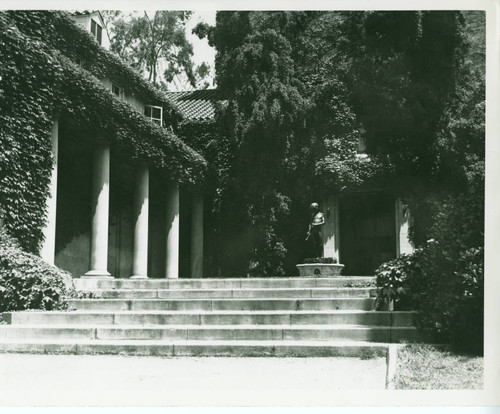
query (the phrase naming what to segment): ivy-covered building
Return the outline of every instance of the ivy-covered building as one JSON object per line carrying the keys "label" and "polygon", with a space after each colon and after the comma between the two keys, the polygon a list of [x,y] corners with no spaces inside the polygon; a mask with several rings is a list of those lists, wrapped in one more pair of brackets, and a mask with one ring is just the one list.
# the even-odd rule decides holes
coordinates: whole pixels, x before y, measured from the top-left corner
{"label": "ivy-covered building", "polygon": [[[216,90],[161,93],[109,51],[109,42],[99,13],[74,13],[39,11],[2,11],[0,15],[0,89],[1,107],[0,138],[2,144],[0,202],[4,225],[26,250],[40,253],[44,260],[70,272],[73,276],[154,277],[203,277],[204,238],[211,245],[217,242],[209,232],[203,232],[203,183],[207,167],[205,159],[175,135],[174,131],[212,122],[215,114]],[[380,188],[365,188],[335,194],[326,192],[318,202],[325,215],[323,234],[325,256],[338,258],[348,274],[371,274],[380,263],[413,249],[408,238],[409,213],[401,201]]]}
{"label": "ivy-covered building", "polygon": [[[205,159],[176,136],[172,129],[182,118],[180,111],[160,92],[106,49],[109,44],[99,13],[80,13],[73,15],[63,12],[39,11],[1,11],[0,16],[0,140],[2,147],[0,158],[0,202],[3,224],[25,250],[39,252],[44,260],[70,272],[75,277],[162,277],[201,276],[203,259],[203,201],[200,190],[206,167]],[[180,215],[190,215],[188,252],[183,255],[190,258],[190,268],[179,269]],[[183,194],[189,194],[189,203],[182,204]]]}

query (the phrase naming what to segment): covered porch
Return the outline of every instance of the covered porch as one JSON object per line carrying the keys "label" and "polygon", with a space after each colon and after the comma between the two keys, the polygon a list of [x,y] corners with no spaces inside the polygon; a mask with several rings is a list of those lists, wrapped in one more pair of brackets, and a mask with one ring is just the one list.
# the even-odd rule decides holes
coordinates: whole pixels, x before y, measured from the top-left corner
{"label": "covered porch", "polygon": [[[126,156],[121,148],[97,136],[85,140],[81,137],[92,132],[78,129],[63,119],[54,121],[51,136],[54,159],[49,197],[47,201],[48,220],[44,230],[45,239],[41,251],[41,258],[69,272],[75,277],[95,278],[154,278],[203,277],[203,195],[172,180],[155,167]],[[188,216],[189,225],[181,225],[186,219],[181,220],[181,215]]]}

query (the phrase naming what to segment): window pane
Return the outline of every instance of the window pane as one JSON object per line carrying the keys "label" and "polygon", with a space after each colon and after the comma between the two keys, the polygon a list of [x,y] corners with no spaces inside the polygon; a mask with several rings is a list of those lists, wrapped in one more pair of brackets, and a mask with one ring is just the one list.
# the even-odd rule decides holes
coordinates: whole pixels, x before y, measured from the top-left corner
{"label": "window pane", "polygon": [[97,25],[95,21],[91,19],[91,32],[95,37],[96,33],[96,27]]}
{"label": "window pane", "polygon": [[153,108],[153,118],[155,118],[160,119],[161,117],[161,108],[155,108],[157,107]]}
{"label": "window pane", "polygon": [[101,26],[97,25],[97,39],[99,44],[101,45],[102,43],[102,30]]}
{"label": "window pane", "polygon": [[151,117],[151,107],[149,106],[145,106],[144,113],[147,117]]}

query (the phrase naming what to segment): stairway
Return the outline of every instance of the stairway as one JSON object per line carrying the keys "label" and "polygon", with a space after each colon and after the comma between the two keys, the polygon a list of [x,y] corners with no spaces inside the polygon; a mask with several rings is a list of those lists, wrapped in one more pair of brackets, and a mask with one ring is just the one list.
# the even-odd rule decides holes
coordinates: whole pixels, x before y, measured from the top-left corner
{"label": "stairway", "polygon": [[389,343],[418,340],[418,334],[412,323],[412,312],[396,312],[374,311],[376,290],[373,277],[352,277],[341,276],[328,278],[261,278],[225,279],[74,279],[75,285],[82,299],[71,299],[68,311],[31,311],[6,313],[2,315],[4,323],[0,325],[0,352],[193,356],[352,356],[360,357],[385,356]]}

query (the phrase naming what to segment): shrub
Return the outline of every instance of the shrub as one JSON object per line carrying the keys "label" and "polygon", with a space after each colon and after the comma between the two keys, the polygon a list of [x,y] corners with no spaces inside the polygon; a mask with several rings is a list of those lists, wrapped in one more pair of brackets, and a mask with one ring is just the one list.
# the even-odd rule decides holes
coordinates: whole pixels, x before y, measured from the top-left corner
{"label": "shrub", "polygon": [[421,269],[418,258],[422,255],[422,250],[418,249],[414,254],[404,254],[398,258],[382,264],[375,272],[377,288],[376,310],[380,310],[389,305],[391,301],[394,303],[394,309],[401,310],[408,310],[412,308],[412,302],[409,287],[409,278]]}
{"label": "shrub", "polygon": [[0,229],[0,312],[24,310],[28,309],[55,310],[65,309],[67,305],[66,297],[71,293],[70,288],[66,287],[64,279],[72,276],[46,263],[39,257],[21,250],[16,241],[6,234],[5,229]]}
{"label": "shrub", "polygon": [[418,312],[416,319],[417,326],[431,334],[432,340],[449,343],[458,350],[482,354],[483,337],[484,267],[483,247],[469,249],[459,252],[449,253],[440,242],[432,242],[427,245],[420,260],[421,271],[411,275],[409,283],[415,308]]}
{"label": "shrub", "polygon": [[468,249],[464,251],[451,253],[435,240],[429,240],[424,247],[415,250],[413,254],[403,255],[399,258],[383,264],[376,271],[378,291],[375,309],[381,310],[390,300],[394,300],[394,308],[398,310],[416,310],[415,323],[430,341],[448,343],[458,350],[478,353],[482,353],[483,335],[483,316],[484,260],[482,247]]}
{"label": "shrub", "polygon": [[303,263],[306,264],[316,263],[329,264],[337,264],[337,258],[333,257],[311,257],[313,258],[308,258],[304,259]]}

